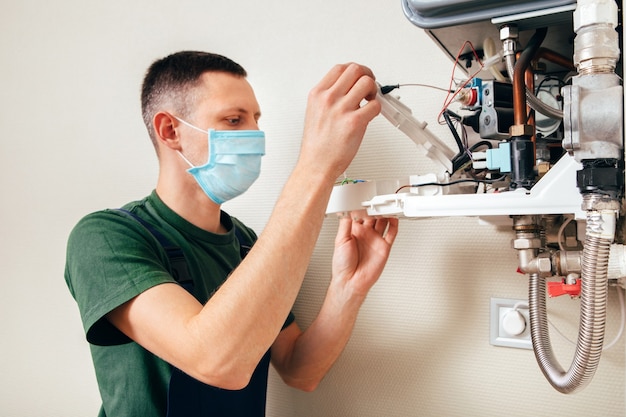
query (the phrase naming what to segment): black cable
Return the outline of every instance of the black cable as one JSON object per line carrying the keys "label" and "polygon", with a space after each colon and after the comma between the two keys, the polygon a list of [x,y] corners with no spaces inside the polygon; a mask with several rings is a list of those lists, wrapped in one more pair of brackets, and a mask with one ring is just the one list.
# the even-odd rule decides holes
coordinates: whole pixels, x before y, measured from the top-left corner
{"label": "black cable", "polygon": [[383,95],[385,95],[394,90],[400,87],[399,83],[395,85],[391,85],[381,86],[380,90]]}
{"label": "black cable", "polygon": [[478,142],[473,145],[468,149],[471,151],[475,151],[478,147],[482,146],[486,146],[487,148],[492,149],[493,147],[492,143],[486,140],[485,140]]}
{"label": "black cable", "polygon": [[539,83],[535,90],[535,95],[537,95],[542,88],[544,84],[545,83],[549,81],[556,81],[560,87],[564,86],[565,84],[563,81],[556,77],[552,76],[547,76]]}
{"label": "black cable", "polygon": [[446,110],[443,114],[445,120],[447,125],[451,131],[453,135],[459,149],[460,154],[465,152],[465,148],[458,133],[451,120],[451,118],[448,110]]}
{"label": "black cable", "polygon": [[470,182],[475,183],[492,184],[501,181],[506,178],[506,174],[498,178],[489,180],[487,179],[482,180],[476,179],[461,179],[453,181],[446,183],[440,183],[434,182],[419,184],[415,184],[405,185],[399,188],[395,191],[397,193],[404,188],[414,188],[428,186],[449,186],[458,184],[462,183],[466,183]]}
{"label": "black cable", "polygon": [[[448,109],[443,112],[443,115],[445,121],[450,130],[459,149],[459,153],[452,158],[452,174],[466,164],[471,161],[471,157],[467,154],[468,149],[464,145],[462,140],[451,119],[453,118],[463,123],[465,118],[454,112]],[[385,95],[402,86],[408,86],[412,85],[417,86],[426,86],[419,84],[397,84],[395,85],[386,85],[380,87],[381,94]],[[470,151],[476,149],[477,146],[485,145],[491,148],[491,143],[485,141],[481,141],[469,148]],[[480,112],[476,112],[471,116],[475,116]]]}
{"label": "black cable", "polygon": [[467,154],[465,147],[457,131],[452,122],[451,118],[450,111],[446,109],[443,113],[444,120],[451,131],[459,149],[459,153],[452,158],[452,175],[470,160],[470,158]]}
{"label": "black cable", "polygon": [[470,161],[472,157],[467,153],[473,151],[482,145],[492,149],[492,144],[487,141],[482,141],[478,142],[467,149],[464,145],[450,119],[450,115],[456,119],[460,120],[464,119],[457,114],[447,109],[443,114],[446,123],[451,130],[459,147],[459,153],[453,157],[452,161],[453,167],[453,173],[455,172]]}
{"label": "black cable", "polygon": [[462,117],[458,114],[449,109],[446,109],[445,112],[446,112],[452,117],[459,121],[463,119],[463,117]]}

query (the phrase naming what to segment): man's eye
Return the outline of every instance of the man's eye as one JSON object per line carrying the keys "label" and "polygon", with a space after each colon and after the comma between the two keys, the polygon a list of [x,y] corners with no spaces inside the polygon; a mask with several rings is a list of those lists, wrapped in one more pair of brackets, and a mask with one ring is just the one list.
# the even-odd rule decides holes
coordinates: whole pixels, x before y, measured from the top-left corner
{"label": "man's eye", "polygon": [[235,125],[239,124],[240,120],[240,118],[227,118],[226,121],[231,125]]}

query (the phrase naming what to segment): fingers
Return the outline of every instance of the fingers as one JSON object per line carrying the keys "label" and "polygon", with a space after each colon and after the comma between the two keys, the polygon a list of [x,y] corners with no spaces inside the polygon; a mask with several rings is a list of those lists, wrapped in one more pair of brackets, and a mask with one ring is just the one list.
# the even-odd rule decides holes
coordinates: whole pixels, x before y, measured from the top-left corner
{"label": "fingers", "polygon": [[353,63],[335,65],[318,84],[312,93],[318,93],[327,92],[333,101],[343,98],[349,103],[349,108],[358,109],[362,100],[375,101],[378,88],[376,84],[374,75],[368,67]]}
{"label": "fingers", "polygon": [[[358,228],[360,227],[373,229],[380,236],[384,238],[389,245],[393,244],[397,235],[399,222],[398,218],[385,218],[368,216],[366,212],[360,211],[351,213],[352,221],[352,228]],[[349,231],[342,231],[345,233],[349,233]]]}
{"label": "fingers", "polygon": [[322,79],[316,87],[321,90],[328,90],[332,88],[336,88],[338,94],[345,95],[361,77],[368,77],[375,81],[373,73],[368,67],[353,63],[349,63],[345,64],[339,64],[334,66]]}
{"label": "fingers", "polygon": [[395,240],[397,234],[398,228],[398,218],[376,218],[372,226],[377,233],[379,235],[384,238],[386,242],[391,246]]}
{"label": "fingers", "polygon": [[388,218],[388,225],[386,232],[384,236],[385,241],[391,246],[394,242],[398,232],[399,219],[397,218]]}
{"label": "fingers", "polygon": [[[376,98],[377,86],[372,71],[364,66],[352,63],[334,66],[310,93],[308,98],[303,139],[299,161],[314,168],[324,178],[335,178],[346,169],[358,150],[369,122],[380,113],[381,105]],[[362,105],[364,99],[369,101]]]}
{"label": "fingers", "polygon": [[335,243],[338,244],[350,239],[352,235],[351,229],[352,231],[352,218],[349,216],[344,216],[340,219],[337,234],[335,239]]}
{"label": "fingers", "polygon": [[350,94],[358,99],[359,101],[364,98],[370,100],[376,96],[377,88],[374,75],[370,69],[364,66],[352,63],[347,65],[345,69],[337,80],[332,88],[336,90],[336,93],[342,96]]}
{"label": "fingers", "polygon": [[385,218],[376,219],[376,221],[373,225],[373,227],[376,231],[376,232],[382,236],[385,232],[387,228],[388,224],[388,220]]}
{"label": "fingers", "polygon": [[[373,79],[360,78],[354,86],[354,87],[350,92],[347,97],[350,103],[349,105],[354,106],[357,114],[365,120],[369,122],[380,113],[382,106],[378,100],[376,100],[376,94],[378,87]],[[366,100],[365,104],[361,105],[362,101]]]}
{"label": "fingers", "polygon": [[346,64],[338,64],[333,67],[318,83],[316,87],[317,89],[324,90],[330,89],[336,82],[338,80],[345,70]]}

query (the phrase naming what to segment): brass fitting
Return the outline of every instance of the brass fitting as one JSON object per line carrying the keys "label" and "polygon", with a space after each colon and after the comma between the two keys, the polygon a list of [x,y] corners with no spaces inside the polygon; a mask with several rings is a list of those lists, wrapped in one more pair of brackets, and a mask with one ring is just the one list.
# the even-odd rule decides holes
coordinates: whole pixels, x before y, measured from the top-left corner
{"label": "brass fitting", "polygon": [[531,125],[523,124],[525,125],[512,125],[509,130],[509,133],[510,137],[518,137],[523,136],[530,137],[534,135],[534,127]]}

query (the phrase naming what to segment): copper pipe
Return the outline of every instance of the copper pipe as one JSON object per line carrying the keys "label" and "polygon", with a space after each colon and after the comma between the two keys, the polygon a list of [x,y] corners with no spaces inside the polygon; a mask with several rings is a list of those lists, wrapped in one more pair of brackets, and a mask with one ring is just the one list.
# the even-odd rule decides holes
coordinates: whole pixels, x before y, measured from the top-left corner
{"label": "copper pipe", "polygon": [[526,108],[526,98],[525,93],[526,89],[525,82],[525,72],[537,52],[547,33],[547,28],[539,28],[531,38],[526,48],[522,53],[515,65],[514,73],[513,90],[514,125],[525,125],[527,121]]}
{"label": "copper pipe", "polygon": [[[534,148],[536,149],[536,139],[535,116],[535,112],[528,104],[526,107],[527,119],[526,124],[533,126],[533,133],[531,139]],[[534,77],[534,72],[531,64],[525,72],[525,84],[527,89],[533,92],[535,88]],[[536,157],[533,161],[533,165],[537,164],[536,163]],[[534,152],[533,155],[537,155]]]}
{"label": "copper pipe", "polygon": [[[526,70],[525,77],[526,88],[532,92],[534,92],[534,75],[532,63],[535,63],[542,59],[551,62],[571,71],[575,71],[576,68],[572,60],[551,50],[541,46],[538,50],[531,63]],[[528,118],[525,124],[535,126],[535,112],[528,106],[526,106],[527,115]],[[536,135],[534,132],[531,141],[536,143]]]}
{"label": "copper pipe", "polygon": [[556,52],[546,48],[540,47],[535,57],[536,60],[544,59],[548,61],[558,65],[568,70],[575,71],[576,67],[571,59],[559,54]]}

